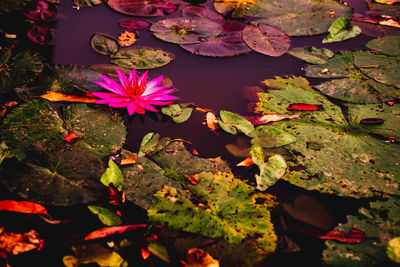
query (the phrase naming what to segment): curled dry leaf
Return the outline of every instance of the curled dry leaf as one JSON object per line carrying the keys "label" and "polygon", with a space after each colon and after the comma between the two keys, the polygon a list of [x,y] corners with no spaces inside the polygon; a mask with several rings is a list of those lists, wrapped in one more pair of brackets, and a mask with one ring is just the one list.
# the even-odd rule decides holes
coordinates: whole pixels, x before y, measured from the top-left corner
{"label": "curled dry leaf", "polygon": [[298,114],[289,115],[279,114],[264,114],[266,115],[258,116],[244,116],[244,118],[251,122],[253,125],[257,125],[266,124],[270,122],[275,122],[280,121],[286,119],[294,119],[304,115]]}
{"label": "curled dry leaf", "polygon": [[128,157],[130,158],[125,158],[121,160],[120,165],[124,165],[133,164],[137,162],[136,158],[134,157]]}
{"label": "curled dry leaf", "polygon": [[49,215],[45,207],[39,204],[33,202],[25,201],[4,200],[0,201],[0,211],[9,211],[22,213],[41,214]]}
{"label": "curled dry leaf", "polygon": [[217,130],[219,127],[219,123],[217,117],[211,112],[207,112],[206,115],[206,121],[208,128],[212,130],[213,131]]}
{"label": "curled dry leaf", "polygon": [[99,100],[97,98],[93,98],[85,96],[82,96],[66,95],[59,92],[51,91],[47,91],[47,93],[43,95],[39,96],[40,97],[48,100],[52,102],[66,101],[67,102],[76,102],[91,103],[95,103]]}
{"label": "curled dry leaf", "polygon": [[34,229],[26,233],[4,233],[4,227],[0,227],[0,250],[3,250],[14,255],[17,255],[29,251],[36,249],[39,250],[41,249],[43,244],[43,240],[38,238],[38,234]]}
{"label": "curled dry leaf", "polygon": [[147,224],[137,224],[135,225],[131,225],[117,226],[101,228],[94,231],[85,236],[84,240],[88,240],[102,238],[113,235],[118,234],[122,234],[128,231],[131,231],[143,228],[147,226]]}
{"label": "curled dry leaf", "polygon": [[248,167],[252,165],[253,163],[254,165],[253,159],[251,158],[247,158],[245,159],[236,165],[237,166],[243,166]]}
{"label": "curled dry leaf", "polygon": [[193,248],[188,250],[186,257],[186,261],[181,261],[184,267],[219,267],[219,262],[213,258],[210,254],[205,251],[201,249],[195,248]]}
{"label": "curled dry leaf", "polygon": [[147,260],[150,256],[150,252],[146,249],[145,248],[141,248],[141,255],[143,259],[143,260]]}

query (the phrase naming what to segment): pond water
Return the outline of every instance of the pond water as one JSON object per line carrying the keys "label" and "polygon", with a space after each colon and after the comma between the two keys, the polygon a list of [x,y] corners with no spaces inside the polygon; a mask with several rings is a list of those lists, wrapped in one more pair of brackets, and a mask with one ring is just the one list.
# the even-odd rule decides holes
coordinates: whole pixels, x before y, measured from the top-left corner
{"label": "pond water", "polygon": [[[288,54],[277,57],[270,57],[255,52],[228,58],[213,58],[194,55],[184,50],[175,44],[163,42],[154,37],[150,31],[139,30],[139,38],[135,45],[148,46],[162,49],[173,54],[175,58],[173,62],[160,68],[149,70],[152,76],[164,75],[172,80],[178,97],[184,102],[193,103],[200,107],[207,108],[217,114],[222,109],[246,116],[251,114],[247,107],[248,102],[243,89],[247,86],[261,86],[260,81],[278,76],[304,75],[305,62]],[[94,7],[77,9],[72,7],[71,1],[66,0],[58,6],[57,25],[52,41],[44,47],[32,44],[32,48],[40,50],[48,61],[55,64],[87,66],[97,64],[110,64],[110,58],[94,51],[90,45],[90,37],[95,33],[101,33],[116,37],[124,30],[117,23],[129,17],[114,11],[104,4]],[[225,145],[234,142],[236,137],[226,133],[214,133],[201,123],[204,119],[204,113],[194,112],[189,120],[181,124],[175,124],[169,121],[163,122],[160,117],[140,116],[128,117],[126,113],[124,117],[127,126],[128,134],[124,148],[133,151],[138,151],[143,136],[149,132],[158,132],[162,137],[181,138],[191,142],[190,147],[196,149],[201,157],[221,157],[228,162],[237,176],[243,178],[251,178],[257,172],[257,168],[234,167],[244,158],[236,158],[226,150]],[[5,214],[1,220],[10,229],[17,231],[37,228],[46,241],[44,249],[40,252],[33,252],[9,258],[10,266],[24,266],[25,261],[30,261],[31,266],[47,265],[56,266],[63,266],[61,260],[76,236],[93,228],[93,224],[102,227],[88,212],[85,206],[62,208],[48,207],[55,218],[67,218],[68,222],[60,225],[49,225],[34,216]],[[262,266],[287,266],[300,265],[317,266],[322,265],[320,258],[324,242],[316,237],[326,232],[294,218],[287,214],[280,206],[273,213],[273,222],[276,222],[277,231],[284,232],[301,248],[300,252],[287,254],[281,253],[266,260]],[[266,191],[276,196],[278,202],[289,203],[299,195],[305,195],[320,203],[332,217],[334,225],[344,221],[347,214],[355,213],[360,206],[366,205],[366,200],[341,197],[337,197],[312,191],[307,191],[283,181],[280,181]],[[334,51],[364,49],[363,45],[372,38],[362,34],[354,38],[341,42],[322,45]],[[125,258],[131,266],[161,266],[167,264],[153,256],[151,263],[142,260],[139,253],[140,243],[134,245],[130,252]],[[322,35],[290,38],[292,47],[313,46],[322,47],[321,42],[326,34]],[[130,204],[129,211],[132,222],[141,223],[147,221],[144,211]],[[347,0],[348,4],[358,13],[364,13],[367,8],[366,0]],[[8,18],[0,20],[4,29],[18,29],[19,18]],[[20,199],[1,185],[0,199]],[[313,84],[317,84],[317,79],[308,79]],[[160,18],[151,18],[147,21],[155,22]],[[142,232],[131,235],[137,239]],[[178,11],[168,17],[179,16]],[[324,218],[316,218],[317,221],[324,221]],[[208,1],[206,5],[211,7],[212,3]]]}

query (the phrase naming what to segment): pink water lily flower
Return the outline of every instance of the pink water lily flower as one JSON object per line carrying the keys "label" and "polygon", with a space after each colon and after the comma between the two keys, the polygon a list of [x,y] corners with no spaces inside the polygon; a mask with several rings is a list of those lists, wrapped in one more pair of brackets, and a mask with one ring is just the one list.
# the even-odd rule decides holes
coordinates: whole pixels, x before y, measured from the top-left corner
{"label": "pink water lily flower", "polygon": [[120,84],[107,76],[99,74],[104,81],[96,81],[95,83],[100,86],[111,92],[94,92],[93,95],[102,99],[95,102],[98,104],[107,104],[111,107],[116,108],[127,108],[129,115],[133,115],[135,113],[144,114],[146,110],[157,112],[159,111],[152,105],[168,105],[178,98],[169,94],[175,91],[175,88],[170,88],[172,85],[160,86],[163,80],[163,76],[160,76],[148,82],[147,83],[148,70],[138,78],[134,68],[127,78],[124,73],[118,69],[116,69],[120,82]]}

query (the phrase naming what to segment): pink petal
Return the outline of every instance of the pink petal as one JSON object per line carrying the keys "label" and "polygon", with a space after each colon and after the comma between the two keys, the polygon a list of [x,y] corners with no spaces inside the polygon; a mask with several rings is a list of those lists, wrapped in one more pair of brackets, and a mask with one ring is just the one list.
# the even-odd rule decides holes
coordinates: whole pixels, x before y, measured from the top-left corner
{"label": "pink petal", "polygon": [[136,112],[140,114],[145,114],[145,109],[143,107],[139,106],[137,106],[137,108]]}
{"label": "pink petal", "polygon": [[147,103],[142,101],[138,101],[137,103],[142,107],[147,110],[155,112],[158,112],[158,110],[154,108],[154,107]]}
{"label": "pink petal", "polygon": [[138,108],[138,105],[134,102],[132,100],[132,103],[131,101],[127,107],[128,113],[129,115],[133,115]]}
{"label": "pink petal", "polygon": [[98,92],[94,92],[92,93],[95,97],[108,99],[109,98],[117,98],[121,96],[113,93],[110,93]]}
{"label": "pink petal", "polygon": [[96,103],[99,104],[103,104],[116,103],[127,102],[131,102],[132,100],[133,99],[119,98],[113,98],[109,99],[102,99],[97,101]]}
{"label": "pink petal", "polygon": [[145,92],[141,95],[143,96],[155,93],[156,93],[156,92],[172,87],[168,85],[166,86],[158,86],[150,88],[146,88]]}
{"label": "pink petal", "polygon": [[108,83],[97,81],[94,82],[94,83],[108,90],[119,95],[127,96],[123,90],[123,89],[119,84],[115,82],[118,86],[118,87],[113,86]]}
{"label": "pink petal", "polygon": [[136,81],[137,77],[136,69],[134,67],[132,71],[129,75],[128,80],[129,82]]}
{"label": "pink petal", "polygon": [[116,69],[116,71],[118,75],[120,82],[122,86],[123,87],[125,88],[126,86],[127,78],[123,72],[118,69]]}
{"label": "pink petal", "polygon": [[167,105],[173,103],[173,101],[146,101],[146,103],[153,105]]}
{"label": "pink petal", "polygon": [[109,91],[115,90],[113,91],[116,93],[122,95],[126,95],[124,88],[118,83],[112,79],[107,76],[100,74],[100,76],[109,86],[112,90]]}
{"label": "pink petal", "polygon": [[175,91],[177,90],[174,88],[171,89],[167,90],[160,90],[151,94],[142,94],[142,97],[149,98],[156,97],[160,96],[167,95],[174,92]]}
{"label": "pink petal", "polygon": [[144,74],[141,75],[138,81],[138,84],[146,84],[148,75],[148,71],[146,70]]}
{"label": "pink petal", "polygon": [[156,86],[162,83],[162,82],[164,78],[162,75],[154,79],[149,82],[148,82],[146,87],[149,88],[155,87]]}
{"label": "pink petal", "polygon": [[127,106],[131,103],[133,102],[115,102],[113,103],[112,103],[107,104],[111,107],[118,108],[122,108]]}

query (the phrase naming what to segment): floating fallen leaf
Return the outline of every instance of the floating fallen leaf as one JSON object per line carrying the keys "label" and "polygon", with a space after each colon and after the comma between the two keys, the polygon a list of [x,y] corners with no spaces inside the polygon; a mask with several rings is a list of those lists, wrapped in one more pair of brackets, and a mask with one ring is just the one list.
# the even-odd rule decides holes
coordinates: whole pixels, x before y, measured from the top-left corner
{"label": "floating fallen leaf", "polygon": [[81,138],[81,137],[75,134],[75,132],[72,132],[70,133],[66,136],[65,136],[64,140],[68,142],[72,142],[73,140]]}
{"label": "floating fallen leaf", "polygon": [[158,257],[164,261],[168,263],[170,263],[170,259],[167,248],[159,242],[157,242],[153,240],[148,244],[147,249],[149,252]]}
{"label": "floating fallen leaf", "polygon": [[11,107],[16,105],[19,103],[16,101],[11,101],[4,103],[4,106],[9,107]]}
{"label": "floating fallen leaf", "polygon": [[150,252],[146,249],[145,248],[141,248],[141,255],[143,259],[143,260],[147,260],[150,256]]}
{"label": "floating fallen leaf", "polygon": [[369,125],[379,125],[384,123],[384,119],[378,118],[367,118],[360,120],[360,124]]}
{"label": "floating fallen leaf", "polygon": [[104,185],[109,186],[112,184],[121,191],[124,178],[117,164],[111,159],[110,159],[108,163],[108,167],[101,177],[100,180]]}
{"label": "floating fallen leaf", "polygon": [[115,226],[120,225],[122,224],[122,220],[119,215],[115,212],[109,209],[103,207],[97,206],[93,206],[89,205],[88,208],[92,213],[98,215],[99,219],[104,225],[109,226]]}
{"label": "floating fallen leaf", "polygon": [[4,200],[3,200],[1,201],[0,202],[0,211],[9,211],[23,213],[40,214],[44,214],[49,215],[45,207],[39,204],[33,202],[25,201]]}
{"label": "floating fallen leaf", "polygon": [[191,184],[196,185],[199,183],[194,177],[187,177],[187,178],[190,182]]}
{"label": "floating fallen leaf", "polygon": [[253,164],[255,163],[253,162],[252,158],[247,158],[245,159],[236,165],[237,166],[243,166],[248,167],[252,165]]}
{"label": "floating fallen leaf", "polygon": [[307,104],[303,103],[291,103],[287,108],[287,110],[292,110],[307,111],[322,110],[323,108],[323,106],[321,105]]}
{"label": "floating fallen leaf", "polygon": [[211,129],[213,131],[217,130],[219,127],[219,125],[217,117],[211,112],[207,112],[206,115],[206,123],[209,129]]}
{"label": "floating fallen leaf", "polygon": [[353,228],[348,232],[344,232],[333,230],[322,236],[319,236],[320,239],[325,239],[334,240],[346,243],[359,243],[365,240],[366,238],[364,232],[355,228]]}
{"label": "floating fallen leaf", "polygon": [[72,95],[66,95],[59,92],[49,91],[47,91],[47,93],[43,95],[39,96],[52,102],[57,102],[61,101],[74,102],[93,103],[95,103],[99,100],[93,98],[76,96]]}
{"label": "floating fallen leaf", "polygon": [[186,261],[181,261],[184,267],[219,267],[219,262],[213,258],[210,254],[205,251],[201,249],[195,248],[191,248],[193,249],[188,250],[186,257]]}
{"label": "floating fallen leaf", "polygon": [[397,263],[400,263],[400,237],[398,237],[391,239],[388,243],[386,249],[386,253],[388,257],[388,258]]}
{"label": "floating fallen leaf", "polygon": [[259,116],[244,116],[244,118],[251,122],[254,125],[266,124],[270,122],[274,122],[286,119],[292,119],[297,118],[303,116],[299,114],[288,115],[280,114],[265,114],[267,115]]}
{"label": "floating fallen leaf", "polygon": [[136,158],[134,157],[130,157],[128,158],[122,159],[120,163],[120,165],[124,165],[133,164],[137,162]]}
{"label": "floating fallen leaf", "polygon": [[135,225],[131,225],[117,226],[102,228],[96,230],[90,233],[86,236],[85,236],[84,240],[88,240],[102,238],[113,235],[118,234],[122,234],[128,231],[131,231],[143,228],[147,226],[147,224],[137,224]]}
{"label": "floating fallen leaf", "polygon": [[43,240],[38,238],[38,234],[34,229],[26,233],[4,233],[4,227],[0,227],[0,250],[3,250],[14,255],[17,255],[29,251],[36,249],[39,250],[41,249],[43,244]]}
{"label": "floating fallen leaf", "polygon": [[121,46],[129,46],[133,45],[136,41],[136,34],[135,32],[127,31],[123,31],[118,37],[118,41]]}

